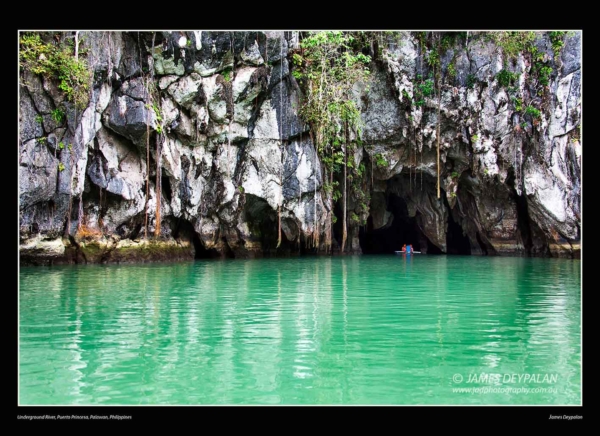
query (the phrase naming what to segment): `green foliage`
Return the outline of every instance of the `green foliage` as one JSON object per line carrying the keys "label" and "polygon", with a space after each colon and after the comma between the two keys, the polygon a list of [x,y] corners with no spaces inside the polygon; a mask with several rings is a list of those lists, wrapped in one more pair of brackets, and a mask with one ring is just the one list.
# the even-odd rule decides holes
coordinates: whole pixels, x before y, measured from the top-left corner
{"label": "green foliage", "polygon": [[472,142],[477,142],[479,138],[477,134],[473,135],[472,136],[471,138]]}
{"label": "green foliage", "polygon": [[47,137],[40,137],[39,139],[38,137],[38,142],[42,144],[46,144],[47,140]]}
{"label": "green foliage", "polygon": [[163,128],[162,124],[163,120],[160,108],[158,106],[155,102],[151,104],[147,104],[144,106],[148,109],[152,109],[154,111],[157,123],[155,130],[159,134],[163,133]]}
{"label": "green foliage", "polygon": [[231,82],[232,78],[232,73],[230,69],[228,69],[222,72],[222,74],[223,78],[225,82]]}
{"label": "green foliage", "polygon": [[43,117],[41,115],[37,115],[35,118],[35,121],[38,123],[42,124],[43,122]]}
{"label": "green foliage", "polygon": [[68,101],[73,102],[77,108],[82,109],[86,107],[89,99],[88,95],[90,87],[92,75],[84,59],[75,59],[72,44],[66,43],[44,42],[39,33],[28,32],[22,34],[19,41],[19,64],[21,69],[29,71],[34,74],[42,76],[57,81],[59,89],[64,92]]}
{"label": "green foliage", "polygon": [[355,223],[357,224],[361,224],[361,220],[359,216],[354,212],[353,211],[350,215],[350,220]]}
{"label": "green foliage", "polygon": [[61,124],[65,117],[65,112],[60,109],[61,108],[56,108],[51,112],[51,116],[54,121],[58,124]]}
{"label": "green foliage", "polygon": [[466,32],[446,32],[442,37],[440,42],[440,46],[442,50],[446,51],[452,48],[456,47],[460,40],[464,40],[466,37]]}
{"label": "green foliage", "polygon": [[427,32],[417,32],[416,35],[416,37],[419,42],[421,46],[421,47],[425,47],[426,45]]}
{"label": "green foliage", "polygon": [[534,72],[536,72],[538,76],[538,80],[540,84],[544,86],[548,86],[553,69],[549,66],[539,61],[534,63]]}
{"label": "green foliage", "polygon": [[294,53],[292,56],[292,61],[294,66],[302,66],[304,59],[299,53]]}
{"label": "green foliage", "polygon": [[535,32],[529,31],[503,31],[501,32],[489,32],[488,36],[497,46],[501,48],[507,59],[513,59],[517,57],[519,53],[531,50],[536,37]]}
{"label": "green foliage", "polygon": [[65,145],[64,144],[62,141],[60,143],[59,141],[58,148],[58,149],[63,150]]}
{"label": "green foliage", "polygon": [[455,179],[458,178],[459,174],[458,172],[454,171],[453,173],[452,171],[451,177]]}
{"label": "green foliage", "polygon": [[153,103],[152,105],[152,109],[154,110],[156,117],[156,118],[158,122],[162,122],[162,116],[160,110],[160,109],[156,103]]}
{"label": "green foliage", "polygon": [[447,68],[448,74],[451,78],[452,78],[456,77],[457,73],[456,67],[455,65],[454,58],[448,65],[448,70]]}
{"label": "green foliage", "polygon": [[65,168],[64,164],[61,161],[58,165],[58,168],[59,172],[62,172]]}
{"label": "green foliage", "polygon": [[341,197],[342,199],[342,193],[338,190],[337,189],[333,191],[333,199],[334,201],[338,201]]}
{"label": "green foliage", "polygon": [[375,160],[375,164],[378,168],[382,168],[387,166],[388,165],[388,161],[385,158],[382,153],[378,153],[374,156]]}
{"label": "green foliage", "polygon": [[466,85],[468,89],[472,89],[474,86],[477,80],[475,75],[471,74],[468,74],[466,80]]}
{"label": "green foliage", "polygon": [[564,46],[564,38],[567,32],[561,31],[551,31],[550,34],[550,38],[555,59],[560,57],[561,51]]}
{"label": "green foliage", "polygon": [[427,80],[423,81],[421,75],[417,75],[417,79],[422,81],[416,84],[415,89],[415,105],[418,107],[423,105],[425,101],[425,97],[431,97],[434,93],[434,79],[430,76]]}
{"label": "green foliage", "polygon": [[531,115],[534,118],[540,118],[541,116],[541,111],[533,106],[531,105],[529,105],[525,110],[525,114]]}
{"label": "green foliage", "polygon": [[453,46],[454,42],[454,37],[449,34],[445,34],[441,39],[441,47],[443,50],[447,50]]}
{"label": "green foliage", "polygon": [[[359,51],[354,34],[340,31],[317,31],[309,34],[301,43],[302,52],[292,53],[292,75],[297,79],[304,92],[305,97],[302,102],[299,112],[302,117],[311,127],[319,156],[329,174],[340,172],[345,166],[345,149],[350,153],[358,141],[349,141],[349,134],[353,132],[355,138],[360,138],[361,130],[360,112],[353,99],[353,88],[356,83],[361,82],[368,85],[370,77],[369,65],[372,59]],[[325,183],[324,190],[331,194],[335,202],[341,197],[340,191],[336,189],[338,183],[334,181],[333,186]],[[349,158],[346,167],[350,170],[346,177],[352,183],[356,174],[352,162]]]}
{"label": "green foliage", "polygon": [[429,78],[424,82],[418,85],[417,87],[420,92],[426,97],[432,96],[434,92],[434,83],[432,78]]}
{"label": "green foliage", "polygon": [[514,73],[509,71],[505,69],[502,69],[496,76],[497,79],[499,84],[504,87],[509,87],[509,86],[514,84],[518,79],[520,75],[518,73]]}
{"label": "green foliage", "polygon": [[[510,31],[508,32],[490,32],[489,36],[503,51],[507,59],[515,59],[521,53],[530,55],[532,63],[532,77],[537,77],[538,83],[544,87],[549,85],[552,72],[552,68],[548,63],[548,55],[540,51],[535,45],[536,33],[529,31],[525,32],[521,31]],[[567,32],[549,32],[549,34],[555,59],[559,57],[564,43],[564,38]],[[499,82],[502,86],[508,86],[512,84],[516,78],[509,75],[508,71],[504,70],[497,75]],[[544,89],[538,91],[538,95],[543,95]]]}
{"label": "green foliage", "polygon": [[433,49],[428,53],[427,57],[427,61],[428,65],[434,68],[440,65],[440,55],[437,50]]}
{"label": "green foliage", "polygon": [[512,96],[512,100],[514,104],[515,108],[515,110],[519,112],[522,111],[522,105],[523,103],[521,98],[513,97]]}
{"label": "green foliage", "polygon": [[191,39],[187,39],[186,45],[189,47],[190,47],[192,43]]}
{"label": "green foliage", "polygon": [[243,194],[245,191],[243,187],[244,186],[239,185],[241,186],[238,186],[238,188],[239,192]]}

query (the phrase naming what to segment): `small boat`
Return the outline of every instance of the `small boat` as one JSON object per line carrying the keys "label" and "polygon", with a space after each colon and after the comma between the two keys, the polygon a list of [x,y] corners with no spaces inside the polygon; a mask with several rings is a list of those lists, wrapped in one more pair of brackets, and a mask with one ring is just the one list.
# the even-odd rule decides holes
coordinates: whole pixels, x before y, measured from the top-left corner
{"label": "small boat", "polygon": [[413,251],[409,253],[408,253],[405,251],[395,251],[395,254],[399,255],[400,254],[409,254],[407,255],[414,254],[423,254],[419,251]]}

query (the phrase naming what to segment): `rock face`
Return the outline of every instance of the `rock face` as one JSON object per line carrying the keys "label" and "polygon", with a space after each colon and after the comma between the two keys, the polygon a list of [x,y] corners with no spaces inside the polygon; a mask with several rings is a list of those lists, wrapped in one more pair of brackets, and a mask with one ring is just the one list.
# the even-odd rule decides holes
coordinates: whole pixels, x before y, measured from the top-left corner
{"label": "rock face", "polygon": [[[324,187],[323,165],[315,149],[310,128],[297,113],[304,95],[290,70],[293,51],[298,45],[298,32],[201,32],[80,32],[94,78],[88,107],[77,111],[51,80],[23,71],[20,92],[19,214],[21,264],[146,261],[203,257],[247,257],[326,252],[327,233],[331,233],[333,253],[341,251],[341,219],[331,226],[331,214],[342,215]],[[348,189],[348,226],[347,253],[388,252],[410,242],[421,252],[439,253],[528,255],[578,257],[580,252],[581,138],[581,33],[571,32],[561,36],[563,46],[556,50],[556,37],[547,31],[536,34],[536,53],[521,52],[511,57],[485,33],[399,33],[370,48],[372,81],[355,85],[355,98],[362,117],[362,143],[352,157],[356,168],[363,167],[361,195],[356,188]],[[439,92],[426,89],[435,73],[441,78]],[[437,64],[429,61],[438,41],[444,40]],[[67,111],[63,121],[51,115],[59,106]]]}

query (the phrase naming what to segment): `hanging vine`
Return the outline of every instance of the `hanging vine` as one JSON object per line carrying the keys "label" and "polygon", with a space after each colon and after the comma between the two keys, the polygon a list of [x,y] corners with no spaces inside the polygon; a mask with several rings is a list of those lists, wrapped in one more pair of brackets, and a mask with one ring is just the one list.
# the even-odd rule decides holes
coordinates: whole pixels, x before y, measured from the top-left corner
{"label": "hanging vine", "polygon": [[[145,96],[147,113],[146,134],[146,157],[147,167],[146,190],[145,215],[145,235],[147,238],[148,218],[148,210],[150,175],[150,138],[151,136],[149,128],[152,123],[151,116],[154,115],[155,145],[156,174],[155,177],[155,195],[156,199],[155,216],[155,224],[154,237],[160,236],[161,228],[161,214],[162,170],[161,162],[162,152],[162,147],[164,140],[164,130],[161,106],[161,101],[159,92],[154,80],[154,66],[149,64],[149,77],[145,75]],[[154,50],[156,33],[153,33],[152,44],[152,53]],[[140,48],[140,66],[142,64],[141,46]],[[138,34],[138,44],[139,42],[139,32]]]}
{"label": "hanging vine", "polygon": [[[144,74],[142,78],[144,90],[144,99],[147,110],[146,113],[146,187],[144,211],[145,211],[144,228],[144,236],[146,240],[148,236],[148,208],[149,196],[150,174],[150,118],[151,112],[149,109],[151,106],[149,86],[148,74]],[[140,65],[142,65],[142,50],[140,42],[140,36],[138,31],[138,47],[140,54]],[[152,53],[154,52],[155,34],[153,32],[152,47]],[[149,73],[153,78],[153,67]]]}
{"label": "hanging vine", "polygon": [[[344,196],[347,186],[340,191],[338,181],[334,180],[334,174],[347,175],[348,164],[347,155],[351,146],[350,132],[354,132],[356,138],[360,137],[360,118],[358,109],[352,98],[352,88],[359,81],[367,82],[369,75],[368,65],[371,58],[352,49],[353,35],[338,31],[324,31],[312,32],[300,42],[301,52],[293,53],[294,76],[304,88],[306,97],[299,112],[314,132],[315,146],[323,167],[323,190],[329,201],[329,209],[327,213],[329,221],[326,232],[325,251],[332,250],[332,228],[337,219],[334,213],[334,203]],[[342,232],[347,234],[347,220],[343,224]],[[342,207],[344,211],[347,203],[343,201]],[[345,245],[344,236],[341,244]]]}

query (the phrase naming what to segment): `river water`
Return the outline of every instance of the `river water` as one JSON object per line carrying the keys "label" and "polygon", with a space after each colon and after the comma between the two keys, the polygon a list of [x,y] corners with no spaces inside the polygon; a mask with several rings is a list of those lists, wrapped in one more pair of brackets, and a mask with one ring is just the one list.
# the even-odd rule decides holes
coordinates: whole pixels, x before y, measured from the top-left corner
{"label": "river water", "polygon": [[19,404],[160,404],[537,404],[581,404],[581,264],[579,260],[472,256],[364,256],[355,256],[216,261],[212,260],[167,264],[115,265],[86,265],[21,268],[19,295]]}

